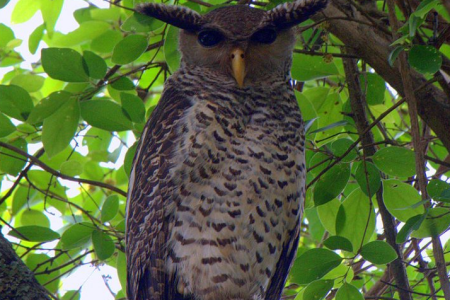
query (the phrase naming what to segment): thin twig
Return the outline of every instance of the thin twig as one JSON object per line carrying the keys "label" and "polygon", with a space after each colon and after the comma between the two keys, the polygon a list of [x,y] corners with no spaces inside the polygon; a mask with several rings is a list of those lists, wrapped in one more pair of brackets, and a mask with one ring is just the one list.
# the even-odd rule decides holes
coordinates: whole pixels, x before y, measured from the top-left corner
{"label": "thin twig", "polygon": [[1,141],[0,142],[0,146],[15,152],[21,155],[26,157],[36,165],[40,167],[44,170],[53,175],[63,179],[75,182],[88,184],[99,187],[108,189],[126,197],[127,193],[120,189],[111,185],[105,183],[92,180],[85,179],[72,177],[64,174],[50,167],[34,156],[29,154],[21,149]]}

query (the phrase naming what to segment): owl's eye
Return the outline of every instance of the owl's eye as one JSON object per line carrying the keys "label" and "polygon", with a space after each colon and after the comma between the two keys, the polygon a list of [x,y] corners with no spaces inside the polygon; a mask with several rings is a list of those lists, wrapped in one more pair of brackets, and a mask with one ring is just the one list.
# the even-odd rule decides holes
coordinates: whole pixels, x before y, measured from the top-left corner
{"label": "owl's eye", "polygon": [[211,47],[215,46],[221,42],[224,38],[222,34],[220,32],[211,30],[204,30],[206,31],[201,31],[198,35],[198,40],[201,45],[205,47]]}
{"label": "owl's eye", "polygon": [[276,39],[277,37],[277,33],[275,29],[271,28],[265,28],[263,29],[258,31],[252,35],[251,39],[254,41],[259,42],[257,43],[269,44],[273,43]]}

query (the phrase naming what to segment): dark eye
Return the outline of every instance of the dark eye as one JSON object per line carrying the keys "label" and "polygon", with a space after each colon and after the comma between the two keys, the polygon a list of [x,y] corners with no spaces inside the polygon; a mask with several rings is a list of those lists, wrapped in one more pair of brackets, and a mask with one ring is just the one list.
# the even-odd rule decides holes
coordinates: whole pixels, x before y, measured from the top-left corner
{"label": "dark eye", "polygon": [[224,38],[222,34],[217,31],[209,30],[204,30],[206,31],[201,31],[198,35],[198,40],[201,45],[205,47],[212,47],[220,43],[223,39]]}
{"label": "dark eye", "polygon": [[275,29],[270,28],[266,28],[261,30],[260,30],[253,34],[251,38],[254,41],[259,42],[257,43],[269,44],[273,43],[276,39],[277,37],[277,33],[275,30]]}

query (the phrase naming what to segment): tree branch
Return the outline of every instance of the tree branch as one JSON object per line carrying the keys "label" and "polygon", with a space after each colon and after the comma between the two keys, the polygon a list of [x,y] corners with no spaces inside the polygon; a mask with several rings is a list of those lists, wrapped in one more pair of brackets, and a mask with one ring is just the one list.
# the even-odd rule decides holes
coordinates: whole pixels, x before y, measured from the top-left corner
{"label": "tree branch", "polygon": [[128,194],[124,191],[111,185],[105,183],[92,180],[85,179],[72,177],[61,173],[59,171],[55,170],[44,163],[34,156],[29,154],[22,150],[9,144],[0,141],[0,146],[15,152],[27,158],[36,165],[40,167],[51,174],[60,178],[71,181],[80,183],[84,183],[99,187],[108,189],[124,196],[125,198]]}
{"label": "tree branch", "polygon": [[17,255],[11,246],[10,242],[4,238],[0,232],[0,265],[1,299],[18,299],[41,300],[50,300],[49,293],[43,286],[39,284],[33,274]]}
{"label": "tree branch", "polygon": [[[343,59],[346,78],[348,85],[350,103],[353,113],[353,117],[363,146],[363,150],[366,156],[373,156],[376,151],[375,145],[367,147],[364,145],[374,144],[375,141],[371,132],[366,129],[370,127],[367,118],[365,108],[365,102],[359,80],[359,72],[355,59]],[[376,198],[384,229],[384,233],[387,241],[397,253],[397,257],[390,265],[390,269],[393,273],[393,277],[397,284],[398,288],[397,290],[401,300],[413,300],[409,292],[410,288],[405,266],[403,264],[403,257],[401,249],[396,242],[396,237],[397,233],[394,219],[387,209],[384,203],[382,188],[376,192]]]}
{"label": "tree branch", "polygon": [[[318,14],[312,18],[316,22],[322,19],[324,14],[329,19],[327,22],[329,31],[337,37],[348,47],[353,49],[355,55],[363,59],[401,95],[405,97],[405,93],[400,73],[397,66],[391,67],[388,62],[388,58],[391,51],[392,36],[380,31],[373,26],[368,26],[361,23],[368,22],[365,16],[358,14],[354,14],[354,9],[344,0],[332,0],[322,14]],[[420,116],[430,127],[435,132],[446,148],[450,151],[450,115],[450,107],[446,104],[446,94],[433,85],[427,85],[425,88],[415,91],[417,102],[417,109]],[[411,69],[411,75],[413,86],[420,86],[427,80],[421,75]],[[349,15],[353,16],[353,18],[362,22],[350,22],[345,20],[333,19],[334,18],[345,18]]]}

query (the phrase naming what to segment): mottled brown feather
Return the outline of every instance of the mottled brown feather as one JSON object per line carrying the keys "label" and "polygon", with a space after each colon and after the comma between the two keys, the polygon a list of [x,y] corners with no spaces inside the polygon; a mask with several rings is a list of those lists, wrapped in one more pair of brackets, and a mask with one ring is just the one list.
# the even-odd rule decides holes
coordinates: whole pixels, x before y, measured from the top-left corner
{"label": "mottled brown feather", "polygon": [[[147,131],[142,137],[138,145],[132,172],[135,181],[130,183],[127,213],[127,231],[126,235],[128,282],[127,288],[129,300],[160,300],[181,299],[168,296],[176,292],[167,290],[168,284],[171,279],[166,276],[164,269],[164,263],[167,257],[166,244],[168,233],[168,222],[171,216],[165,216],[165,208],[174,202],[170,188],[171,178],[161,176],[170,168],[169,159],[171,155],[172,146],[160,148],[166,142],[176,140],[177,128],[177,122],[191,105],[189,101],[180,94],[172,87],[167,85],[159,103],[153,112],[145,127]],[[152,191],[156,192],[151,199],[148,195]],[[158,164],[151,163],[159,160]]]}

